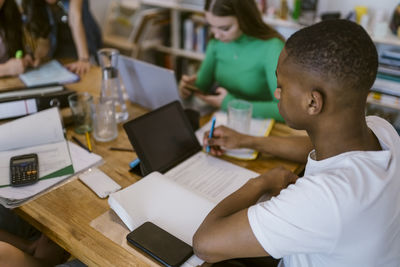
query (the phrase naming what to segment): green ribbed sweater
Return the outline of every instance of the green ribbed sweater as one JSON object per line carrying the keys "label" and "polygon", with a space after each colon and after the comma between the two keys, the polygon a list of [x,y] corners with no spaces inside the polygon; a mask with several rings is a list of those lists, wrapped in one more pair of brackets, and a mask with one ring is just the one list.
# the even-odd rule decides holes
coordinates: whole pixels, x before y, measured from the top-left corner
{"label": "green ribbed sweater", "polygon": [[232,42],[226,43],[213,39],[209,41],[205,57],[197,74],[196,86],[205,91],[209,90],[216,81],[220,87],[227,89],[228,95],[224,98],[221,109],[227,110],[227,103],[233,99],[243,99],[253,103],[253,117],[273,118],[279,121],[284,121],[279,113],[276,100],[273,95],[276,88],[276,77],[275,72],[279,56],[284,44],[280,39],[274,38],[267,40],[262,40],[242,34],[239,38]]}

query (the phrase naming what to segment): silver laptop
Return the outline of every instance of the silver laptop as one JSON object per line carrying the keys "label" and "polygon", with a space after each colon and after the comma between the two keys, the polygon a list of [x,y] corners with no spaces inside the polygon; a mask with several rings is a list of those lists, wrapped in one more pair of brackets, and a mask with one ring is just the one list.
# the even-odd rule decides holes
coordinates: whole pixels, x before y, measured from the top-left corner
{"label": "silver laptop", "polygon": [[126,89],[130,101],[150,109],[154,109],[176,100],[180,100],[176,79],[173,71],[145,62],[121,55],[119,58],[118,66],[119,72]]}
{"label": "silver laptop", "polygon": [[200,112],[200,115],[205,115],[215,110],[214,108],[208,105],[199,99],[194,97],[187,100],[181,100],[178,91],[178,86],[174,71],[164,68],[142,61],[125,56],[120,55],[118,64],[118,68],[127,93],[130,101],[152,110],[176,100],[180,101],[184,108],[188,108],[196,110]]}

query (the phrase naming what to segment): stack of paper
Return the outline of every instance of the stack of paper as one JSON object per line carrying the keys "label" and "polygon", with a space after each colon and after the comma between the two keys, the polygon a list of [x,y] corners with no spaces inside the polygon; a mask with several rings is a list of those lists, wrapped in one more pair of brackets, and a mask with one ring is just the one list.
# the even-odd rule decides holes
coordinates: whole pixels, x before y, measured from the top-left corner
{"label": "stack of paper", "polygon": [[[261,119],[253,118],[251,121],[249,135],[256,136],[268,136],[273,128],[275,121],[274,119]],[[254,150],[248,149],[242,148],[244,149],[227,149],[225,153],[228,156],[239,159],[246,160],[252,160],[257,158],[258,152]],[[227,113],[225,112],[219,111],[214,114],[216,118],[215,128],[216,127],[223,125],[227,126]],[[210,130],[211,126],[211,121],[196,131],[196,136],[201,144],[203,144],[203,138],[205,132]]]}
{"label": "stack of paper", "polygon": [[[35,196],[74,174],[98,163],[102,161],[101,157],[97,155],[89,153],[77,146],[66,141],[63,130],[59,113],[57,108],[53,108],[35,114],[0,125],[0,140],[2,140],[0,147],[0,203],[6,207],[16,207]],[[10,187],[9,171],[10,157],[18,155],[28,154],[30,153],[37,153],[39,162],[39,182],[32,185],[20,187]]]}

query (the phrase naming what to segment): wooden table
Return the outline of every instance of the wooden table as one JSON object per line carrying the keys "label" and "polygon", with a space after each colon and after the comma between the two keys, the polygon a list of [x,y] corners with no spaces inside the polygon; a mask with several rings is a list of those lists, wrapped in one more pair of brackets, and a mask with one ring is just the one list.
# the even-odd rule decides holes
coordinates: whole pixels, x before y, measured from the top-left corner
{"label": "wooden table", "polygon": [[[134,255],[115,243],[111,241],[102,234],[90,226],[90,222],[109,210],[107,200],[98,197],[78,179],[73,179],[65,184],[31,201],[16,209],[17,213],[73,255],[90,266],[159,266],[156,262],[142,255]],[[105,164],[99,167],[104,172],[111,177],[124,188],[135,182],[140,178],[128,171],[129,162],[136,158],[136,154],[132,152],[109,151],[109,147],[132,147],[121,125],[118,125],[118,139],[107,143],[96,142],[93,138],[93,151],[104,158]],[[282,165],[291,170],[297,172],[303,167],[299,164],[271,157],[267,155],[261,155],[257,160],[251,161],[227,160],[244,167],[261,173],[277,166]],[[83,77],[79,83],[69,85],[66,87],[79,91],[86,91],[99,96],[101,86],[100,69],[95,67]],[[270,135],[290,135],[300,133],[278,122]],[[130,119],[137,117],[147,112],[147,110],[136,105],[129,104],[128,108],[130,115]],[[9,80],[0,79],[0,89],[2,84],[10,85]],[[71,139],[72,131],[70,128],[67,133],[67,137]],[[77,136],[84,142],[84,136]],[[18,83],[14,78],[13,82]]]}

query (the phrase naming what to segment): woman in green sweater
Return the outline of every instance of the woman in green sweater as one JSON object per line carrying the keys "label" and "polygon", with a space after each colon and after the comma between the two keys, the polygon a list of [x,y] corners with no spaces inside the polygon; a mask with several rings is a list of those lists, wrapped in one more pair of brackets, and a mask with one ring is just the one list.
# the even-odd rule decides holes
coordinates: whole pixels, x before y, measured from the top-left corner
{"label": "woman in green sweater", "polygon": [[209,41],[205,57],[197,74],[193,76],[183,76],[180,85],[180,91],[183,98],[189,97],[193,93],[186,88],[193,84],[205,93],[215,89],[216,95],[207,95],[195,94],[200,98],[211,105],[224,110],[228,109],[226,104],[233,99],[243,99],[253,103],[253,117],[273,118],[283,122],[283,120],[278,111],[277,102],[273,95],[276,88],[276,77],[275,72],[279,55],[284,45],[283,38],[273,29],[264,23],[254,0],[205,0],[205,15],[214,38]]}

